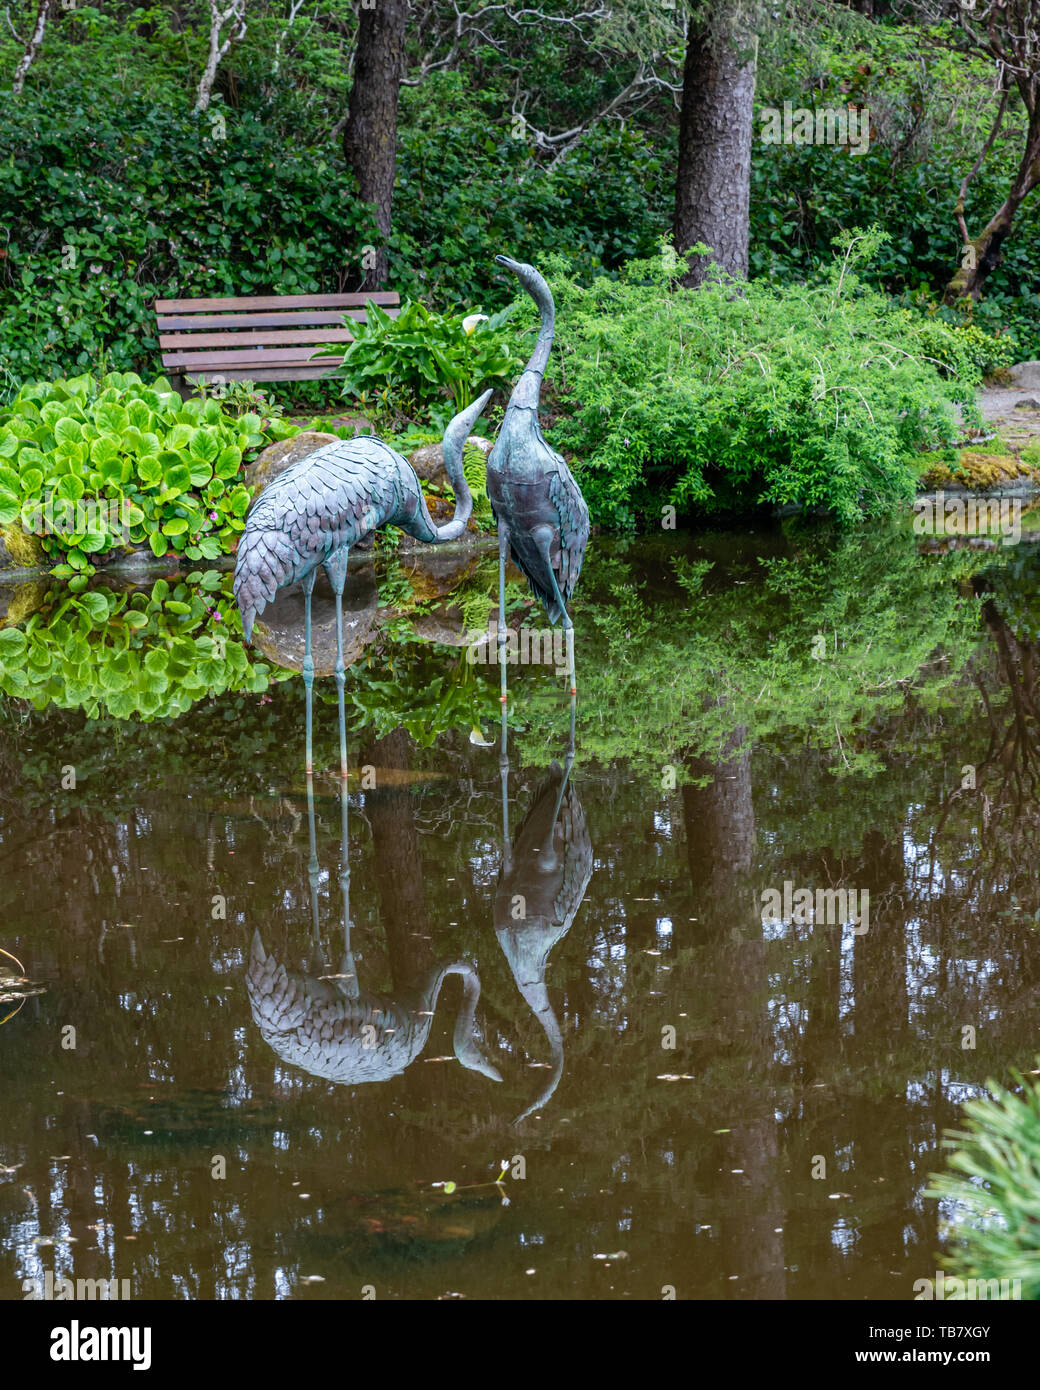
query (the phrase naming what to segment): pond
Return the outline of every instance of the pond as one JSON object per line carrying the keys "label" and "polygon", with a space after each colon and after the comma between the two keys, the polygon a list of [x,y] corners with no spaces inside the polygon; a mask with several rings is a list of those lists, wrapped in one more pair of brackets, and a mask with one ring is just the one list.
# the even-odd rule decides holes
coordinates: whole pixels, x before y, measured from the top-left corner
{"label": "pond", "polygon": [[568,695],[551,662],[511,666],[508,768],[498,762],[498,672],[468,658],[462,632],[485,627],[496,559],[493,550],[428,571],[411,555],[363,562],[349,580],[352,664],[347,676],[350,778],[341,799],[334,682],[317,681],[313,794],[303,776],[303,685],[277,668],[299,633],[292,593],[273,610],[266,663],[236,640],[226,574],[101,582],[72,602],[56,583],[4,601],[8,619],[0,734],[0,1092],[0,1298],[22,1299],[24,1279],[120,1279],[134,1299],[529,1298],[912,1299],[914,1281],[932,1276],[955,1212],[924,1195],[962,1103],[1009,1069],[1040,1066],[1039,545],[925,541],[901,523],[842,533],[796,522],[626,541],[594,540],[575,606],[579,695],[574,763],[565,782]]}

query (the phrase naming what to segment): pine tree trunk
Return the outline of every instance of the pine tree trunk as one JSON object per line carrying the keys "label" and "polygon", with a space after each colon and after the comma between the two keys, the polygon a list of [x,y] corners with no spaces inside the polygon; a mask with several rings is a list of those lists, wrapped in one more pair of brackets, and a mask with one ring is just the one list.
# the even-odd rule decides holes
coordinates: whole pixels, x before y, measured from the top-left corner
{"label": "pine tree trunk", "polygon": [[[357,176],[362,200],[374,206],[376,222],[383,238],[389,238],[396,164],[398,94],[404,71],[404,45],[409,9],[408,0],[379,0],[373,8],[361,10],[353,81],[343,139],[345,157]],[[377,251],[374,266],[366,271],[362,289],[377,289],[386,285],[389,272],[387,253],[384,246]]]}
{"label": "pine tree trunk", "polygon": [[[712,248],[714,264],[735,277],[747,277],[748,253],[751,151],[756,62],[754,36],[739,25],[733,5],[728,5],[713,20],[710,28],[691,19],[687,34],[680,127],[674,230],[675,247],[681,254],[700,241]],[[710,258],[700,257],[682,282],[692,287],[701,283],[707,272]]]}

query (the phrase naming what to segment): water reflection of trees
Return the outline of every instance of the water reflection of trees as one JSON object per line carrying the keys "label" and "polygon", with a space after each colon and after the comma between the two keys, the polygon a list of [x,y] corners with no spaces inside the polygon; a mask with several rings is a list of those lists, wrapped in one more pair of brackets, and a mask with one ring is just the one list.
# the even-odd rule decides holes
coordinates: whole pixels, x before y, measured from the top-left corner
{"label": "water reflection of trees", "polygon": [[[689,592],[658,567],[628,569],[641,608],[662,620],[666,650],[638,649],[633,672],[590,674],[640,608],[598,609],[584,719],[618,761],[578,768],[596,871],[573,929],[554,949],[548,991],[566,1043],[567,1067],[551,1105],[522,1140],[530,1177],[495,1228],[495,1242],[564,1245],[555,1274],[574,1293],[604,1294],[590,1251],[630,1251],[628,1288],[651,1297],[672,1282],[683,1297],[831,1296],[847,1288],[900,1298],[935,1265],[937,1213],[920,1195],[961,1100],[1011,1063],[1031,1065],[1037,1025],[1036,636],[1017,607],[1030,573],[983,575],[983,639],[958,555],[919,572],[870,554],[833,573],[811,548],[773,565],[766,594],[748,597],[759,563],[729,556]],[[32,974],[49,985],[0,1040],[7,1115],[47,1115],[40,1129],[6,1127],[3,1161],[25,1163],[0,1199],[4,1244],[111,1219],[118,1226],[73,1246],[76,1275],[134,1274],[143,1295],[169,1292],[173,1251],[184,1293],[268,1295],[299,1265],[303,1237],[339,1221],[342,1202],[424,1178],[486,1180],[535,1073],[522,1071],[546,1046],[490,931],[500,859],[495,758],[457,738],[420,750],[398,734],[358,749],[352,761],[399,771],[361,799],[353,892],[366,971],[392,984],[443,954],[470,953],[480,965],[486,1038],[514,1065],[497,1112],[462,1069],[433,1063],[331,1109],[327,1089],[251,1051],[239,981],[256,919],[307,933],[306,852],[298,834],[298,692],[279,690],[262,710],[244,698],[198,709],[179,725],[114,733],[64,715],[6,725],[0,739],[1,913],[33,947]],[[763,928],[761,890],[783,882],[870,888],[871,926],[865,937],[795,924]],[[489,1255],[470,1248],[452,1282],[482,1269],[485,1291],[531,1294]],[[644,684],[669,678],[682,655],[681,719]],[[822,672],[808,649],[817,630],[837,634],[842,660]],[[437,1287],[418,1265],[385,1275],[411,1293]],[[79,1023],[76,1053],[56,1055],[55,1020]],[[536,766],[518,769],[515,800],[526,806],[540,781]],[[234,1155],[231,1182],[218,1187],[208,1174],[213,1152]],[[61,765],[82,769],[76,791],[58,796]],[[836,710],[850,768],[820,716]],[[674,789],[662,784],[664,754],[688,774]],[[212,893],[227,894],[228,922],[211,920]],[[772,688],[758,701],[768,643]],[[816,1154],[827,1158],[827,1180],[809,1176]],[[676,1050],[661,1048],[663,1026],[677,1027]],[[645,748],[631,747],[646,704]],[[962,1027],[977,1028],[975,1050],[962,1048]],[[964,766],[976,768],[976,787],[961,788]]]}

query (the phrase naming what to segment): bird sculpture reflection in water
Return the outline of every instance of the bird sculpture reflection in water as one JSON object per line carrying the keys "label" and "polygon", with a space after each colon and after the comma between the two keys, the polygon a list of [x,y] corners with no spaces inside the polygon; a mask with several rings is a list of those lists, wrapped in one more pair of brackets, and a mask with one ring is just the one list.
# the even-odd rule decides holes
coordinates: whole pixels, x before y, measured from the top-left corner
{"label": "bird sculpture reflection in water", "polygon": [[510,842],[508,807],[509,758],[501,760],[503,844],[503,863],[495,895],[495,931],[518,988],[549,1040],[551,1075],[535,1101],[516,1118],[515,1125],[545,1105],[556,1090],[562,1075],[564,1060],[562,1033],[545,984],[549,952],[569,931],[582,902],[593,871],[593,854],[581,801],[569,779],[574,757],[573,732],[564,769],[554,761],[518,828],[515,838]]}
{"label": "bird sculpture reflection in water", "polygon": [[495,261],[514,273],[540,310],[540,327],[534,350],[510,397],[503,423],[487,463],[487,490],[499,532],[499,612],[498,635],[502,704],[507,701],[505,603],[505,567],[509,555],[526,577],[534,595],[543,604],[551,624],[562,619],[566,637],[568,680],[572,702],[572,729],[576,691],[573,626],[567,607],[579,578],[590,530],[588,506],[564,459],[549,446],[540,430],[538,414],[541,386],[554,335],[555,304],[547,282],[533,266],[499,255]]}
{"label": "bird sculpture reflection in water", "polygon": [[312,771],[312,692],[314,669],[311,648],[311,596],[319,567],[324,567],[336,598],[337,648],[335,675],[338,688],[341,776],[346,776],[342,599],[350,549],[374,530],[393,525],[422,541],[438,545],[461,537],[472,513],[472,498],[463,473],[463,446],[491,394],[489,389],[449,423],[442,442],[444,464],[456,496],[453,520],[439,527],[433,523],[415,471],[406,459],[373,435],[326,445],[294,463],[268,485],[250,507],[237,553],[233,588],[247,642],[251,639],[254,621],[281,588],[302,581],[305,603],[303,678],[306,692],[306,772]]}
{"label": "bird sculpture reflection in water", "polygon": [[331,974],[322,948],[318,907],[318,869],[312,778],[307,779],[310,854],[308,867],[315,953],[320,964],[313,974],[292,973],[265,950],[258,930],[254,933],[246,979],[251,1012],[263,1038],[283,1061],[330,1081],[348,1085],[384,1081],[403,1072],[419,1055],[428,1037],[443,981],[452,974],[462,977],[464,994],[454,1033],[454,1052],[462,1065],[490,1079],[502,1080],[499,1071],[483,1054],[475,1038],[475,1013],[481,989],[478,973],[465,960],[436,965],[408,1000],[399,1001],[361,989],[352,952],[349,900],[348,823],[347,780],[341,777],[341,860],[340,885],[343,902],[344,951],[338,974]]}

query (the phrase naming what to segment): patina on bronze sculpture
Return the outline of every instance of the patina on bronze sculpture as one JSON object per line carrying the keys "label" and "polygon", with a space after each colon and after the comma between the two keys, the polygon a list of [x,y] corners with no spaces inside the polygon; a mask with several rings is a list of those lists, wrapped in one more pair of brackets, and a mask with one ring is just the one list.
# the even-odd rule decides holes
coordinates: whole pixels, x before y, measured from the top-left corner
{"label": "patina on bronze sculpture", "polygon": [[[432,545],[460,538],[472,513],[472,500],[463,471],[463,444],[492,393],[488,391],[450,422],[443,439],[444,464],[456,496],[454,519],[439,528],[431,519],[417,475],[406,459],[373,435],[327,445],[293,464],[267,487],[250,508],[238,550],[233,587],[248,642],[255,619],[280,588],[302,581],[305,599],[306,769],[312,770],[312,711],[311,598],[318,568],[324,566],[336,598],[337,648],[335,675],[338,688],[341,775],[346,776],[342,599],[350,547],[378,528],[393,525]],[[503,423],[487,465],[487,489],[499,533],[499,601],[498,636],[502,706],[507,700],[505,602],[506,559],[511,555],[554,625],[561,618],[565,629],[573,746],[576,687],[573,626],[567,607],[580,574],[590,529],[587,505],[564,459],[544,441],[538,418],[541,384],[554,337],[555,306],[547,282],[533,266],[499,255],[495,260],[515,274],[539,308],[540,326],[534,350],[510,397]],[[506,758],[506,730],[503,722],[501,758]]]}
{"label": "patina on bronze sculpture", "polygon": [[502,704],[506,702],[505,568],[508,555],[521,570],[552,624],[562,618],[567,644],[568,681],[571,695],[572,743],[576,689],[573,626],[567,606],[577,584],[590,531],[589,512],[581,492],[564,459],[548,445],[540,429],[538,413],[542,380],[554,337],[555,304],[547,282],[533,266],[498,255],[496,261],[514,273],[539,308],[540,328],[536,344],[524,371],[511,394],[503,424],[487,464],[487,490],[498,527],[499,549],[499,647]]}
{"label": "patina on bronze sculpture", "polygon": [[455,1055],[464,1067],[494,1081],[502,1081],[499,1071],[481,1050],[475,1034],[475,1013],[481,990],[479,975],[468,961],[456,960],[436,965],[406,993],[393,998],[361,988],[351,942],[348,791],[346,777],[340,780],[341,832],[339,880],[343,907],[343,955],[337,973],[332,973],[322,945],[318,905],[319,869],[316,845],[313,777],[306,777],[310,856],[308,861],[315,963],[310,974],[292,972],[264,948],[259,931],[254,932],[246,980],[252,1015],[264,1039],[281,1059],[327,1080],[348,1085],[384,1081],[403,1072],[419,1055],[427,1041],[443,983],[449,975],[459,975],[463,983],[463,998],[452,1037]]}
{"label": "patina on bronze sculpture", "polygon": [[306,691],[306,771],[312,771],[312,693],[314,670],[311,648],[311,598],[318,568],[324,566],[336,599],[337,647],[335,674],[338,690],[341,777],[347,776],[345,727],[342,599],[350,548],[379,527],[395,526],[422,541],[438,545],[461,537],[472,513],[472,498],[463,473],[463,445],[491,394],[489,389],[450,422],[443,437],[443,461],[456,496],[453,520],[439,527],[433,523],[416,473],[408,461],[379,438],[365,436],[324,446],[291,465],[262,492],[250,508],[238,549],[233,586],[246,640],[250,640],[254,621],[281,588],[302,581],[305,599],[305,642],[303,675]]}

